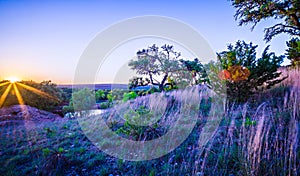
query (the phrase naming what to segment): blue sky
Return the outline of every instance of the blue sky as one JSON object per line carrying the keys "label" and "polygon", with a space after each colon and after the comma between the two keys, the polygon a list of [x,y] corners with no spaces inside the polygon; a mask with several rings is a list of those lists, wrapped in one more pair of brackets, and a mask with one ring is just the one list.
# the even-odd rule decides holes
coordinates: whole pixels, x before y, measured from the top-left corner
{"label": "blue sky", "polygon": [[[269,43],[272,46],[269,48],[277,54],[284,54],[286,47],[285,41],[290,38],[286,35],[280,35],[267,44],[263,40],[263,29],[273,24],[276,21],[271,19],[258,24],[252,33],[249,26],[238,26],[233,16],[235,11],[229,2],[225,0],[205,1],[159,1],[155,0],[149,1],[110,0],[102,1],[0,1],[0,79],[4,79],[11,76],[15,76],[23,79],[40,81],[50,79],[55,82],[60,83],[72,83],[77,63],[82,53],[91,40],[99,33],[111,25],[128,18],[146,15],[159,15],[174,18],[180,20],[196,29],[207,41],[215,53],[226,49],[227,44],[236,42],[238,39],[252,42],[259,45],[258,56]],[[115,80],[114,73],[109,70],[114,70],[112,66],[108,65],[106,70],[102,71],[103,79],[99,82],[111,82]],[[146,47],[151,44],[136,46],[137,49]],[[128,61],[132,57],[128,55]],[[130,51],[131,54],[137,51]]]}

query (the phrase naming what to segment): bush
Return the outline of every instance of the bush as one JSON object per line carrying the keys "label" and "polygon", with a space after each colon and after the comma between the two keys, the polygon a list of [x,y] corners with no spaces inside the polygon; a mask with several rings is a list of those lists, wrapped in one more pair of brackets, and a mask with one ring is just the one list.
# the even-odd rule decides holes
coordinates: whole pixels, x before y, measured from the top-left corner
{"label": "bush", "polygon": [[229,101],[245,102],[250,96],[257,92],[262,90],[269,89],[276,84],[280,83],[280,82],[286,78],[280,78],[281,72],[277,71],[283,61],[284,56],[277,56],[272,52],[268,53],[269,46],[267,46],[262,54],[261,58],[256,58],[256,51],[257,45],[248,44],[243,41],[238,41],[235,46],[229,45],[228,47],[228,51],[224,51],[218,54],[218,63],[221,67],[221,71],[215,68],[212,69],[213,65],[210,66],[213,71],[218,71],[217,75],[225,84],[225,88],[220,85],[214,86],[215,82],[210,80],[210,84],[218,89],[222,89],[226,90],[226,95]]}
{"label": "bush", "polygon": [[299,69],[300,65],[300,39],[298,38],[294,38],[289,41],[287,42],[286,43],[289,48],[286,50],[287,52],[286,54],[288,59],[292,61],[291,62],[292,67],[298,67]]}
{"label": "bush", "polygon": [[70,105],[66,107],[65,110],[75,110],[79,111],[86,110],[90,109],[95,103],[95,100],[94,91],[91,90],[87,88],[83,88],[85,89],[81,89],[73,93],[72,96],[71,100],[69,104]]}
{"label": "bush", "polygon": [[97,102],[101,101],[102,100],[107,100],[106,94],[104,90],[97,90],[95,93],[95,97]]}
{"label": "bush", "polygon": [[125,122],[124,125],[119,128],[116,132],[117,134],[124,135],[128,137],[138,141],[142,139],[152,139],[156,137],[158,133],[157,132],[158,124],[156,123],[152,124],[148,126],[145,126],[145,119],[150,120],[153,116],[153,112],[151,112],[151,110],[144,106],[141,106],[133,110],[131,110],[124,115]]}
{"label": "bush", "polygon": [[74,107],[72,106],[63,106],[63,107],[62,111],[64,115],[70,112],[74,112]]}
{"label": "bush", "polygon": [[99,108],[102,109],[108,109],[110,107],[110,103],[108,102],[102,102],[101,104],[100,102]]}
{"label": "bush", "polygon": [[135,99],[138,95],[136,92],[132,91],[128,93],[124,93],[122,101],[125,102],[132,99]]}

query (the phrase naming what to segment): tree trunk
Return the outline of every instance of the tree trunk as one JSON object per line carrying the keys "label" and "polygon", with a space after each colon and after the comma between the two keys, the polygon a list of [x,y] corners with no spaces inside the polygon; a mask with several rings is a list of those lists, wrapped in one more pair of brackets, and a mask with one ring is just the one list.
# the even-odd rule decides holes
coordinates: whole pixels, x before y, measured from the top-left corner
{"label": "tree trunk", "polygon": [[166,74],[163,79],[159,86],[159,89],[162,91],[164,91],[165,80],[166,82],[168,75],[169,74]]}

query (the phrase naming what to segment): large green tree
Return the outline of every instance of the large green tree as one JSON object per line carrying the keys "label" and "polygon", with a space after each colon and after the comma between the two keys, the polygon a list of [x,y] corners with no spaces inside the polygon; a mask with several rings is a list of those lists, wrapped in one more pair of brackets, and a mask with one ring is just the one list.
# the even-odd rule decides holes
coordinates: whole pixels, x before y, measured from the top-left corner
{"label": "large green tree", "polygon": [[286,33],[292,36],[300,36],[300,0],[231,0],[233,6],[236,8],[235,19],[239,21],[239,25],[253,24],[252,31],[256,25],[262,20],[270,18],[278,19],[278,23],[272,26],[265,29],[265,35],[264,39],[268,42],[275,36],[282,33]]}
{"label": "large green tree", "polygon": [[168,84],[168,77],[172,77],[174,74],[180,70],[179,62],[179,58],[181,55],[180,53],[175,51],[173,46],[169,45],[164,45],[161,47],[157,47],[156,45],[152,45],[146,49],[138,50],[136,59],[134,59],[130,60],[129,64],[128,64],[131,69],[136,71],[137,74],[141,75],[145,75],[149,76],[150,83],[153,85],[157,85],[161,91],[163,91],[166,84]]}
{"label": "large green tree", "polygon": [[198,59],[191,60],[179,59],[181,55],[180,52],[175,52],[173,45],[164,45],[159,48],[155,44],[145,49],[138,51],[136,59],[132,59],[129,63],[130,68],[136,71],[137,74],[142,75],[146,75],[149,77],[144,80],[142,77],[137,77],[130,80],[130,87],[133,87],[151,84],[159,86],[160,91],[180,88],[184,88],[188,86],[196,85],[207,81],[207,75],[205,71],[204,67]]}

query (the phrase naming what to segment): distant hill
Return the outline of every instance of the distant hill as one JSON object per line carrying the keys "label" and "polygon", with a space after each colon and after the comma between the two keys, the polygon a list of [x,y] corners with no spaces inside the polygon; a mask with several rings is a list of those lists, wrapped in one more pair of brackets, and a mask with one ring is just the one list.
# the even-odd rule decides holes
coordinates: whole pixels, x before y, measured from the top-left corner
{"label": "distant hill", "polygon": [[128,85],[126,84],[73,84],[75,85],[70,84],[68,85],[58,85],[59,88],[86,88],[84,87],[88,88],[97,90],[102,89],[102,90],[107,89],[128,89]]}

